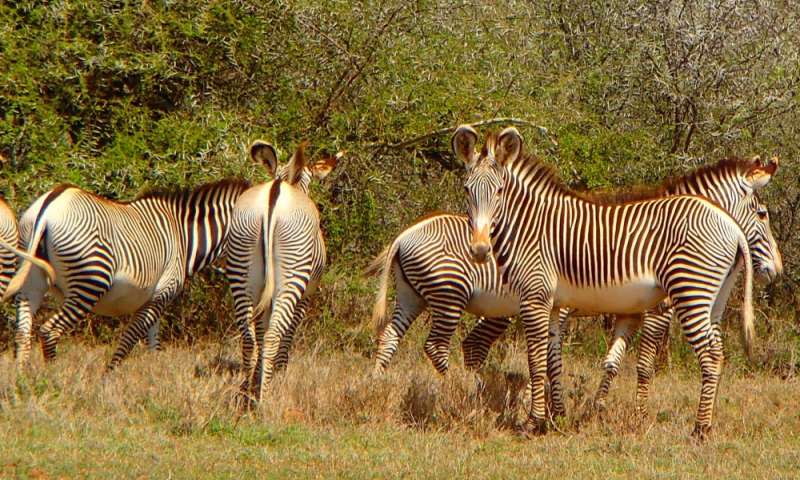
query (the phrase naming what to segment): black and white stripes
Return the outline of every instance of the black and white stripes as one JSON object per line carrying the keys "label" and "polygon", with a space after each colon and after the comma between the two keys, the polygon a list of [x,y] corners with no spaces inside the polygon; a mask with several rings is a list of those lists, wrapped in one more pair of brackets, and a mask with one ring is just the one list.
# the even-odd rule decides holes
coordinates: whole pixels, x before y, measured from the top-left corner
{"label": "black and white stripes", "polygon": [[[560,306],[574,307],[582,312],[636,314],[656,305],[669,296],[688,340],[698,354],[703,375],[703,385],[695,432],[702,435],[709,428],[722,362],[721,341],[711,321],[723,310],[738,261],[745,264],[745,302],[743,310],[743,327],[749,350],[753,340],[752,269],[747,239],[736,221],[720,207],[700,197],[683,195],[626,202],[603,202],[581,197],[563,186],[547,166],[522,154],[522,138],[514,128],[505,129],[497,138],[490,137],[479,155],[474,148],[479,135],[469,127],[459,127],[454,137],[455,154],[468,168],[467,189],[473,232],[472,249],[474,261],[485,261],[481,246],[487,241],[481,227],[489,223],[491,248],[509,286],[520,299],[520,315],[527,342],[532,388],[532,401],[528,425],[538,431],[545,427],[544,385],[547,374],[547,348],[551,311]],[[495,187],[490,191],[475,190],[489,185]],[[762,170],[755,170],[750,178],[755,180]]]}
{"label": "black and white stripes", "polygon": [[[221,256],[234,203],[248,185],[240,181],[223,181],[205,185],[190,191],[149,193],[131,202],[113,202],[75,187],[61,186],[41,196],[22,216],[21,231],[29,256],[41,252],[55,271],[54,286],[65,298],[61,308],[42,325],[40,333],[45,359],[54,358],[59,337],[92,312],[111,317],[134,313],[134,318],[125,329],[108,367],[113,370],[149,330],[151,347],[155,346],[159,318],[164,308],[180,291],[191,274]],[[24,260],[6,295],[18,294],[18,331],[29,332],[32,319],[50,286],[42,271]],[[24,362],[30,350],[30,335],[18,339],[19,360]]]}

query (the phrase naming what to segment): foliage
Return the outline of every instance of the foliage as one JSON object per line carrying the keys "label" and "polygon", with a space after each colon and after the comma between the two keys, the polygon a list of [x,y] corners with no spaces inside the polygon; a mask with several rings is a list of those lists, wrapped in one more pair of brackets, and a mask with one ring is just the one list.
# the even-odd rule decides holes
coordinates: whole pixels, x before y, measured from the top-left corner
{"label": "foliage", "polygon": [[[59,2],[21,1],[0,4],[0,190],[18,211],[57,182],[71,182],[113,198],[129,198],[147,187],[190,185],[226,176],[242,176],[258,182],[266,177],[246,156],[246,146],[257,137],[277,143],[284,159],[301,138],[310,138],[316,154],[344,149],[348,154],[337,170],[311,193],[321,208],[329,253],[329,271],[310,319],[331,328],[313,330],[318,340],[367,342],[357,330],[367,317],[370,290],[359,273],[370,257],[413,219],[432,210],[462,211],[461,174],[449,155],[447,138],[435,138],[404,149],[380,148],[446,126],[503,116],[523,117],[548,128],[559,147],[539,142],[535,131],[522,129],[530,147],[558,166],[571,185],[592,188],[647,183],[730,154],[781,153],[784,160],[779,177],[766,193],[785,258],[787,277],[766,290],[769,312],[797,309],[800,203],[798,155],[798,9],[789,1],[719,0],[703,3],[629,0],[603,2],[375,1],[206,1],[171,0]],[[230,317],[224,282],[209,274],[195,281],[183,301],[169,312],[166,330],[191,341],[209,330],[229,331]]]}

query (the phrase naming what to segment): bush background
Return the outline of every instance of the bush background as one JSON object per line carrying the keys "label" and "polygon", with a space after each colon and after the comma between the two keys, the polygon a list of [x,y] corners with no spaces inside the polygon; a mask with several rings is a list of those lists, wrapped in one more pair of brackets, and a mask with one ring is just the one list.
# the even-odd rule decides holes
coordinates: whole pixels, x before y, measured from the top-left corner
{"label": "bush background", "polygon": [[[150,187],[189,186],[232,175],[258,182],[268,178],[246,155],[249,143],[258,137],[276,143],[284,161],[302,138],[311,140],[314,154],[348,150],[337,171],[311,191],[321,210],[330,260],[321,291],[298,341],[319,349],[355,349],[368,355],[373,347],[367,318],[374,286],[360,274],[367,261],[413,219],[432,210],[463,211],[462,171],[449,154],[447,134],[404,148],[385,147],[440,128],[499,117],[518,117],[546,127],[558,146],[543,140],[534,129],[521,129],[532,149],[557,166],[569,184],[579,188],[618,187],[657,180],[730,155],[781,154],[780,173],[764,194],[784,257],[786,276],[759,291],[759,324],[767,366],[786,374],[796,370],[800,336],[797,258],[800,252],[799,122],[797,87],[800,76],[800,13],[793,1],[725,0],[701,2],[613,0],[608,2],[376,1],[145,1],[3,2],[0,12],[0,192],[18,212],[55,183],[70,182],[112,198],[127,199]],[[235,332],[225,282],[219,274],[208,272],[200,274],[161,325],[168,339],[190,342]],[[109,341],[119,320],[92,321],[81,330],[90,339]],[[588,322],[575,335],[588,350],[603,349],[596,323]],[[11,308],[5,307],[9,319],[0,334],[6,348],[11,344]],[[729,316],[738,313],[732,299]]]}

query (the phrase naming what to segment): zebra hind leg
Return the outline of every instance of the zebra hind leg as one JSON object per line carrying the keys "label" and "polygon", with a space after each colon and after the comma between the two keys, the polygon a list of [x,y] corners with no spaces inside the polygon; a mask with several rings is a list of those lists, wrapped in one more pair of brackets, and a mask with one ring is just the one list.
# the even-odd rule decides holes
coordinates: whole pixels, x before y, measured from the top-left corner
{"label": "zebra hind leg", "polygon": [[654,374],[656,361],[659,349],[668,335],[670,323],[674,312],[671,307],[662,312],[649,311],[645,313],[640,339],[637,366],[637,377],[636,410],[640,418],[646,418],[649,414],[647,405],[650,387]]}
{"label": "zebra hind leg", "polygon": [[146,304],[137,311],[132,322],[128,324],[124,330],[118,345],[106,369],[107,372],[114,370],[127,356],[136,344],[145,337],[154,326],[156,327],[166,305],[174,295],[165,293],[157,297]]}
{"label": "zebra hind leg", "polygon": [[309,303],[309,297],[305,296],[296,306],[292,320],[280,343],[280,345],[275,362],[275,371],[281,371],[286,369],[288,362],[290,348],[293,343],[294,335],[298,326],[303,322],[306,316]]}
{"label": "zebra hind leg", "polygon": [[511,322],[511,318],[487,318],[481,317],[462,343],[462,350],[464,358],[464,364],[467,369],[476,370],[480,369],[485,362],[492,346],[496,341],[507,329]]}
{"label": "zebra hind leg", "polygon": [[383,374],[386,370],[391,360],[398,350],[399,343],[406,333],[411,324],[417,319],[424,309],[426,305],[424,301],[420,298],[407,298],[404,296],[398,295],[391,321],[380,334],[377,351],[374,370],[376,374]]}
{"label": "zebra hind leg", "polygon": [[294,278],[290,282],[286,282],[290,287],[286,286],[276,293],[273,300],[271,312],[268,318],[262,318],[261,329],[266,330],[264,334],[257,333],[257,349],[258,353],[253,377],[250,382],[251,398],[256,402],[260,401],[264,385],[270,383],[274,374],[276,359],[281,345],[293,319],[296,307],[305,292],[308,281],[299,276]]}
{"label": "zebra hind leg", "polygon": [[614,328],[614,339],[603,363],[605,374],[599,386],[594,398],[594,410],[601,413],[606,410],[606,401],[611,384],[618,373],[623,358],[633,336],[638,329],[642,319],[641,315],[617,315]]}
{"label": "zebra hind leg", "polygon": [[447,371],[449,367],[449,359],[451,339],[457,327],[458,322],[463,312],[463,304],[459,305],[439,305],[431,303],[431,330],[424,346],[425,353],[438,373],[444,375]]}

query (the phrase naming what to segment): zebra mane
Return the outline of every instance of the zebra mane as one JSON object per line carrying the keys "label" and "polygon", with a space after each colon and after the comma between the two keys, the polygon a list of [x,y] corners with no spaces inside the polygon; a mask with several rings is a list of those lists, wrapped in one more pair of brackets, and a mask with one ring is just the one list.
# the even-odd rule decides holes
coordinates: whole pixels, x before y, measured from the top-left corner
{"label": "zebra mane", "polygon": [[716,163],[701,166],[688,173],[671,177],[656,185],[638,185],[630,187],[620,187],[615,189],[575,190],[566,185],[559,176],[555,167],[546,164],[534,155],[525,153],[521,159],[512,166],[512,171],[527,183],[546,183],[565,195],[576,197],[600,205],[615,205],[665,197],[672,195],[683,185],[699,184],[703,179],[731,175],[742,175],[753,165],[753,161],[737,157],[731,157],[721,160]]}
{"label": "zebra mane", "polygon": [[158,187],[145,190],[130,201],[117,201],[116,203],[128,204],[142,200],[157,198],[187,198],[211,191],[230,189],[237,189],[244,190],[250,187],[250,182],[246,180],[234,178],[229,178],[199,185],[192,188],[188,187],[184,188],[160,188]]}

